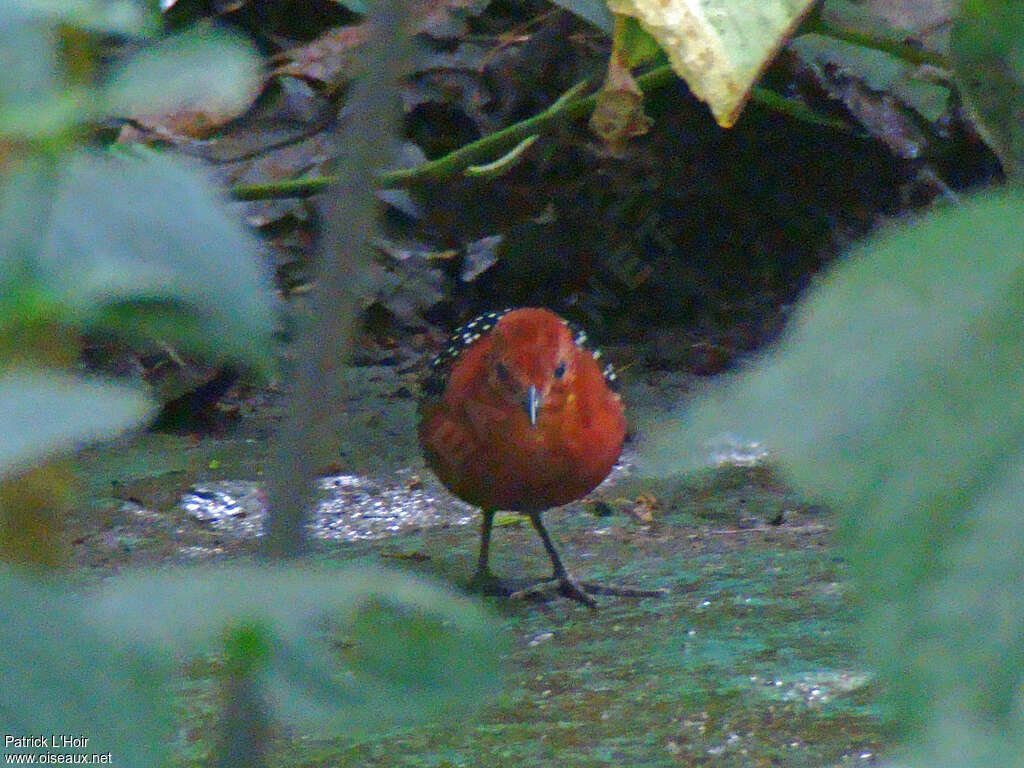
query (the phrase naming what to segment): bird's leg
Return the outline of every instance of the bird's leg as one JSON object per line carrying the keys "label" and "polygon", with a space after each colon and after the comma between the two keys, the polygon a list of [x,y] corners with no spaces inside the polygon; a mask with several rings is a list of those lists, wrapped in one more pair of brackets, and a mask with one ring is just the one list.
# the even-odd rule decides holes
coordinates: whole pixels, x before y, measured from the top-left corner
{"label": "bird's leg", "polygon": [[[566,597],[585,604],[592,609],[596,608],[596,602],[576,579],[570,575],[562,562],[550,537],[540,518],[540,513],[530,513],[529,519],[540,537],[552,563],[553,569],[553,577],[552,581],[557,583],[559,592]],[[533,590],[524,590],[523,593],[529,593],[537,588]]]}
{"label": "bird's leg", "polygon": [[610,586],[578,581],[568,571],[563,564],[548,533],[542,523],[539,513],[533,513],[529,515],[531,522],[539,535],[551,560],[553,568],[553,576],[550,581],[513,594],[513,597],[524,596],[541,592],[549,585],[557,585],[559,593],[566,597],[582,603],[596,610],[596,602],[591,595],[600,594],[631,597],[658,597],[666,595],[668,590],[662,589],[647,590],[634,588]]}
{"label": "bird's leg", "polygon": [[493,591],[498,583],[497,577],[489,569],[489,549],[495,511],[491,509],[481,509],[481,515],[482,519],[480,544],[477,567],[469,585],[471,589],[479,589],[485,592]]}
{"label": "bird's leg", "polygon": [[481,535],[476,576],[483,577],[492,577],[489,567],[489,549],[495,511],[484,508],[481,512],[482,521],[481,528]]}

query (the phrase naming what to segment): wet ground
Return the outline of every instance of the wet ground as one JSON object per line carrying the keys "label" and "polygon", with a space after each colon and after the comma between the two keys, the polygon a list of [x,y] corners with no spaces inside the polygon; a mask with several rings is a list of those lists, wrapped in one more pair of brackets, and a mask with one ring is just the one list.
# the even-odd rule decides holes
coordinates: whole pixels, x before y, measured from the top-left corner
{"label": "wet ground", "polygon": [[[284,733],[275,746],[282,766],[579,766],[634,765],[813,766],[874,764],[886,741],[883,720],[873,704],[875,685],[853,652],[844,565],[833,547],[829,514],[799,499],[777,479],[755,446],[733,445],[730,463],[674,482],[645,480],[642,467],[645,427],[679,406],[700,382],[667,376],[627,384],[624,392],[636,430],[619,469],[587,499],[544,515],[569,567],[583,580],[669,590],[661,599],[600,598],[597,613],[563,599],[536,603],[484,597],[501,619],[515,649],[495,673],[504,680],[504,692],[486,707],[450,720],[358,740],[312,741]],[[249,425],[247,435],[218,440],[155,435],[79,453],[79,463],[93,500],[73,520],[76,565],[85,573],[100,575],[144,564],[222,559],[252,551],[263,517],[261,427]],[[392,397],[400,384],[388,368],[363,368],[352,371],[350,409],[338,422],[352,424],[339,451],[352,471],[324,476],[312,528],[317,558],[378,560],[458,586],[469,579],[477,546],[476,511],[449,497],[423,467],[415,446],[412,399]],[[510,514],[498,518],[491,564],[498,574],[524,583],[546,577],[550,566],[530,525]],[[209,668],[199,663],[186,679],[180,752],[185,764],[197,764],[208,749],[216,701]]]}

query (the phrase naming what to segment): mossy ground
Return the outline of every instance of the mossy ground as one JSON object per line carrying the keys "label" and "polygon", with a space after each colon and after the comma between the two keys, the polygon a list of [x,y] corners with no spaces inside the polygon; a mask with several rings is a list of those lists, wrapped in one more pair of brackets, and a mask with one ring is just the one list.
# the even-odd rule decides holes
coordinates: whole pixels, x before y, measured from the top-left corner
{"label": "mossy ground", "polygon": [[[318,742],[281,729],[271,765],[317,766],[815,766],[872,764],[887,742],[885,725],[875,703],[877,685],[857,660],[846,569],[833,544],[829,513],[802,502],[764,466],[708,470],[698,476],[654,482],[632,473],[596,491],[595,498],[546,513],[545,521],[562,548],[564,560],[582,580],[669,590],[663,598],[637,599],[601,596],[597,612],[560,598],[543,603],[481,597],[500,618],[514,650],[494,671],[502,692],[479,711],[453,711],[433,724]],[[198,557],[214,560],[252,551],[253,539],[226,537],[189,519],[175,502],[192,483],[217,479],[260,479],[264,443],[253,439],[211,440],[149,435],[138,441],[81,452],[78,459],[92,496],[72,521],[78,568],[93,577],[121,569]],[[314,557],[337,559],[371,558],[455,585],[465,585],[475,564],[477,526],[448,524],[365,543],[319,542]],[[181,764],[198,765],[209,749],[217,705],[214,661],[198,661],[183,674]],[[495,532],[491,567],[501,576],[525,582],[544,579],[550,568],[537,537],[526,522],[509,516]],[[379,412],[386,428],[401,436],[376,467],[385,475],[404,460],[417,469],[410,408]],[[657,390],[632,395],[634,408],[666,407]],[[650,522],[630,514],[642,492]],[[373,403],[360,402],[360,412],[373,412]]]}
{"label": "mossy ground", "polygon": [[[794,519],[779,526],[747,530],[707,525],[668,510],[646,531],[619,517],[598,521],[582,512],[548,515],[579,575],[589,580],[669,588],[662,599],[602,598],[597,613],[564,601],[538,604],[492,600],[516,646],[498,674],[505,675],[506,691],[480,712],[456,712],[446,721],[400,733],[385,733],[366,740],[292,747],[291,754],[307,765],[487,766],[491,765],[572,766],[697,764],[814,766],[872,762],[884,741],[881,722],[872,705],[871,678],[855,661],[844,597],[844,568],[833,552],[827,525],[818,517]],[[403,545],[431,556],[419,569],[449,578],[467,578],[475,542],[473,532],[464,529],[444,537],[425,535]],[[527,525],[501,531],[494,566],[503,574],[545,575],[545,558]],[[724,494],[735,478],[726,478]]]}

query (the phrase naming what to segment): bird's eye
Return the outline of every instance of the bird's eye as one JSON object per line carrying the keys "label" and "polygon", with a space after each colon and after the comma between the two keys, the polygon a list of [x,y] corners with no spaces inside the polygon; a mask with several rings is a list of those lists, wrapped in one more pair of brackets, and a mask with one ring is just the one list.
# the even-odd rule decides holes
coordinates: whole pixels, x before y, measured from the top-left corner
{"label": "bird's eye", "polygon": [[554,378],[560,379],[564,376],[566,369],[566,363],[562,360],[554,370]]}
{"label": "bird's eye", "polygon": [[501,362],[497,362],[495,368],[497,376],[500,381],[507,384],[511,381],[511,375],[507,367]]}

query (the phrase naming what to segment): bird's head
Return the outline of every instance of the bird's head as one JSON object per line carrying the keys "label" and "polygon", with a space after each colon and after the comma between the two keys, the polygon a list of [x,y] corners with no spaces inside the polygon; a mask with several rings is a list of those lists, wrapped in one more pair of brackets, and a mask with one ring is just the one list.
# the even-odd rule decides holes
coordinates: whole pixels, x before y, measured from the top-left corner
{"label": "bird's head", "polygon": [[532,425],[536,426],[542,410],[548,404],[564,402],[564,394],[572,391],[582,350],[578,347],[576,336],[570,326],[552,312],[542,309],[520,309],[504,315],[494,328],[488,363],[488,385],[496,396],[510,405],[524,410]]}

